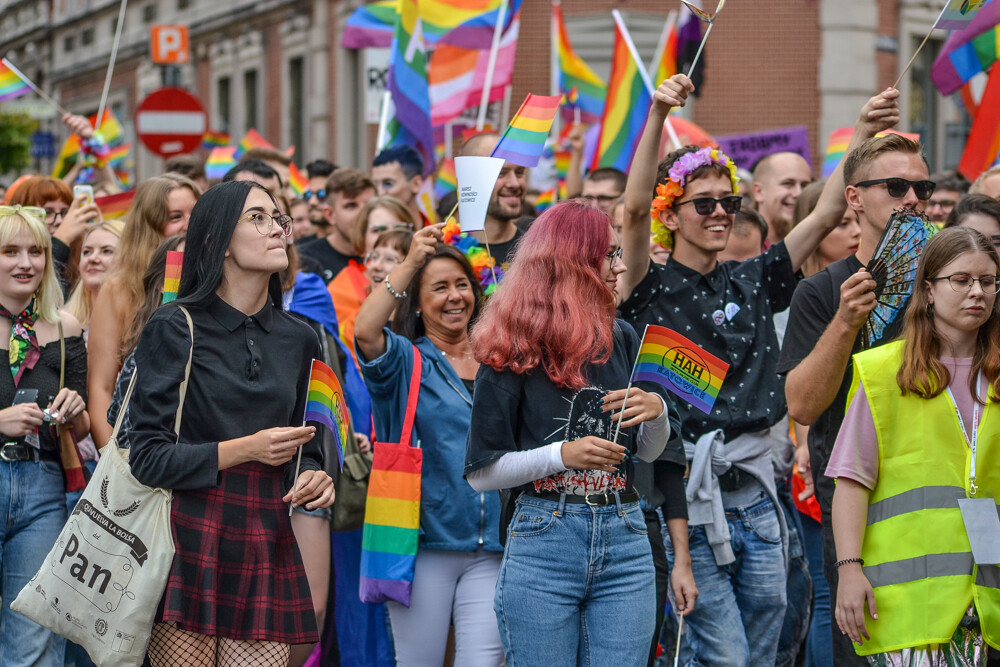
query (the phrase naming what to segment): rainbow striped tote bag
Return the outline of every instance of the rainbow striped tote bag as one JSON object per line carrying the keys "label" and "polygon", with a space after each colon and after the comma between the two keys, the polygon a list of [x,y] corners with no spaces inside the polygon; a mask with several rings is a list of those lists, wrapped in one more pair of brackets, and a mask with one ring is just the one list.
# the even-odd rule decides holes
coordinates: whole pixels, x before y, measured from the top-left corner
{"label": "rainbow striped tote bag", "polygon": [[374,454],[368,489],[363,528],[359,594],[362,602],[371,603],[394,601],[409,607],[418,544],[421,486],[422,450],[411,445],[411,435],[419,393],[422,364],[420,353],[414,345],[414,361],[400,441],[396,443],[378,442],[374,447]]}

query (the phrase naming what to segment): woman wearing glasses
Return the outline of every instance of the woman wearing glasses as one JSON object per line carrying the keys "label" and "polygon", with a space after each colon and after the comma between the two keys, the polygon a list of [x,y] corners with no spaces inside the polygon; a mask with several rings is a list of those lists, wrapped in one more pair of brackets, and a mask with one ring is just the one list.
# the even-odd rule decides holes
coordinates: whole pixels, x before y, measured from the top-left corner
{"label": "woman wearing glasses", "polygon": [[[318,635],[310,590],[288,516],[293,481],[297,486],[293,504],[311,509],[332,505],[334,492],[331,478],[323,472],[314,427],[302,425],[310,362],[321,354],[317,337],[305,323],[282,311],[279,272],[287,266],[285,247],[292,223],[264,188],[252,182],[226,182],[209,190],[192,212],[177,303],[159,308],[145,326],[136,349],[136,385],[128,415],[132,424],[130,462],[134,476],[145,485],[174,489],[171,520],[176,552],[148,652],[153,665],[286,665],[291,644],[316,643]],[[178,306],[187,307],[194,325],[193,358],[184,406],[177,400],[192,340],[185,315]],[[300,476],[294,481],[294,454],[304,446]],[[183,406],[178,436],[174,432],[175,415]]]}
{"label": "woman wearing glasses", "polygon": [[[60,308],[63,299],[53,266],[50,237],[45,227],[45,211],[38,207],[0,206],[0,336],[2,357],[10,362],[0,377],[0,465],[0,596],[3,600],[0,646],[3,666],[19,667],[36,666],[51,667],[62,666],[65,640],[8,608],[10,603],[38,569],[66,520],[65,486],[58,443],[49,414],[64,423],[70,423],[79,438],[89,433],[89,420],[85,407],[86,353],[79,322]],[[60,390],[60,332],[66,341],[65,387]]]}
{"label": "woman wearing glasses", "polygon": [[[1000,641],[1000,570],[993,565],[975,567],[967,533],[969,517],[957,504],[967,498],[985,500],[987,516],[996,517],[995,499],[1000,493],[1000,469],[994,464],[1000,451],[1000,414],[996,414],[1000,375],[1000,318],[996,296],[1000,261],[992,242],[974,229],[957,227],[946,229],[930,240],[921,257],[901,339],[855,355],[851,399],[825,474],[838,480],[832,510],[839,579],[836,610],[837,626],[855,642],[857,654],[868,656],[872,665],[985,665],[984,635],[993,645]],[[984,529],[971,529],[968,534],[1000,539]]]}

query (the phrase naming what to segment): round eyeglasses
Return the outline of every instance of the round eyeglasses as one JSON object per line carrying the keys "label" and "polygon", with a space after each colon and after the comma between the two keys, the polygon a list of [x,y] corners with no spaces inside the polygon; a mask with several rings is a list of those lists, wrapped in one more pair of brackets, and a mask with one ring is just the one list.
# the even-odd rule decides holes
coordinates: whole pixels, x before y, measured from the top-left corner
{"label": "round eyeglasses", "polygon": [[975,278],[968,274],[962,273],[957,273],[947,276],[939,277],[928,279],[932,282],[937,282],[943,280],[947,280],[954,291],[959,292],[969,292],[975,282],[979,283],[984,294],[996,294],[1000,288],[1000,283],[998,283],[998,276],[982,276],[979,278]]}
{"label": "round eyeglasses", "polygon": [[250,221],[254,222],[257,231],[262,235],[266,236],[270,234],[274,223],[278,224],[284,236],[290,236],[292,229],[293,218],[285,213],[277,216],[273,216],[262,211],[252,211],[242,218],[237,222]]}

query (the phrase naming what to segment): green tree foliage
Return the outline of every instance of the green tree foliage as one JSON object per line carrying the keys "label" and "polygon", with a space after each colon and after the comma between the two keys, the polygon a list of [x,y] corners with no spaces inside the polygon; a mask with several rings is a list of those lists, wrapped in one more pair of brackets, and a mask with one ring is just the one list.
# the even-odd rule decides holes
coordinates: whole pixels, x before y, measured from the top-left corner
{"label": "green tree foliage", "polygon": [[23,171],[30,165],[30,157],[31,136],[37,127],[37,122],[26,115],[5,113],[0,110],[0,174]]}

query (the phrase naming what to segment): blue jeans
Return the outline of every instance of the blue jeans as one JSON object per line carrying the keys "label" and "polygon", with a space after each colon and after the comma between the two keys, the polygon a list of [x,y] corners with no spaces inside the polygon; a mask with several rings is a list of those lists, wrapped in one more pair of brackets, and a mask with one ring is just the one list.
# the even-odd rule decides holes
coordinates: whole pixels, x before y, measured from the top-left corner
{"label": "blue jeans", "polygon": [[599,507],[520,496],[510,526],[494,601],[507,667],[544,666],[604,667],[608,665],[639,667],[647,664],[650,639],[654,631],[655,597],[655,576],[644,516],[637,503]]}
{"label": "blue jeans", "polygon": [[775,666],[780,667],[794,667],[809,632],[813,594],[813,585],[802,539],[802,523],[792,497],[790,478],[778,482],[778,496],[785,516],[789,539],[789,554],[786,590],[787,606],[779,640]]}
{"label": "blue jeans", "polygon": [[[695,610],[684,619],[684,641],[691,659],[685,664],[718,667],[740,667],[774,665],[778,643],[786,609],[786,575],[779,521],[773,502],[767,497],[750,506],[726,509],[726,515],[736,562],[721,567],[717,565],[704,528],[699,526],[688,529],[694,579],[700,591]],[[667,557],[673,567],[673,551],[668,543]]]}
{"label": "blue jeans", "polygon": [[0,621],[2,630],[0,662],[6,667],[62,667],[66,640],[10,609],[9,605],[38,570],[55,542],[67,518],[64,484],[59,463],[43,461],[37,462],[0,462],[0,580],[0,595],[4,601]]}
{"label": "blue jeans", "polygon": [[812,616],[806,647],[806,667],[834,667],[831,635],[831,605],[829,585],[824,574],[823,565],[822,533],[820,523],[803,514],[801,518],[803,542],[814,586],[814,592]]}

